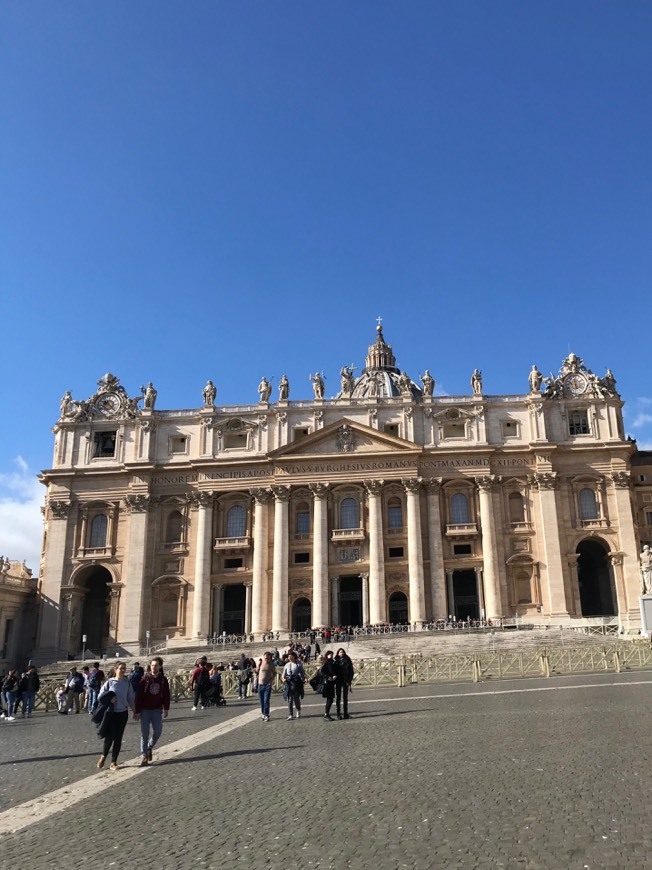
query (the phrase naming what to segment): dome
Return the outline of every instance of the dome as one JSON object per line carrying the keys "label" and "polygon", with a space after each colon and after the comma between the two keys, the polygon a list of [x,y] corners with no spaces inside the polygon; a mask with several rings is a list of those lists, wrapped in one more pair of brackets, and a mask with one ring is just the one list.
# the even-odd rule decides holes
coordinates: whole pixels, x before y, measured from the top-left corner
{"label": "dome", "polygon": [[378,324],[376,341],[369,346],[366,361],[366,365],[359,377],[352,384],[351,368],[342,369],[342,389],[336,398],[381,398],[407,396],[417,398],[422,395],[422,391],[409,377],[396,366],[396,359],[393,353],[391,345],[387,344],[383,335],[382,326]]}

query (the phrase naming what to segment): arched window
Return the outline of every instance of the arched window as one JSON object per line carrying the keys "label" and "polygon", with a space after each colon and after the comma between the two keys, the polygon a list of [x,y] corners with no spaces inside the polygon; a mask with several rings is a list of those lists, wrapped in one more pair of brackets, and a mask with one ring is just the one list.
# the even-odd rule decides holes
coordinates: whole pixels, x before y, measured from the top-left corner
{"label": "arched window", "polygon": [[340,505],[340,529],[350,529],[359,528],[359,505],[357,500],[353,498],[344,498]]}
{"label": "arched window", "polygon": [[512,492],[509,496],[508,500],[509,512],[509,519],[512,524],[525,522],[524,500],[521,494],[517,492]]}
{"label": "arched window", "polygon": [[178,543],[182,541],[183,519],[181,512],[177,510],[170,513],[167,519],[166,532],[166,543]]}
{"label": "arched window", "polygon": [[452,524],[467,524],[470,522],[468,500],[466,495],[462,493],[455,493],[451,498],[450,504],[451,508],[451,520]]}
{"label": "arched window", "polygon": [[227,514],[227,520],[226,537],[232,538],[237,537],[244,537],[246,530],[246,512],[244,507],[240,505],[236,505],[231,507]]}
{"label": "arched window", "polygon": [[387,514],[388,528],[393,529],[398,529],[403,527],[403,521],[402,504],[400,498],[396,497],[389,498],[387,509]]}
{"label": "arched window", "polygon": [[580,490],[579,495],[580,518],[585,521],[598,519],[598,510],[595,492],[591,489],[587,487]]}
{"label": "arched window", "polygon": [[297,505],[295,516],[295,532],[298,534],[310,534],[310,509],[308,504],[304,502]]}
{"label": "arched window", "polygon": [[103,514],[99,514],[93,518],[90,528],[89,548],[102,548],[106,547],[106,540],[108,524],[107,516]]}

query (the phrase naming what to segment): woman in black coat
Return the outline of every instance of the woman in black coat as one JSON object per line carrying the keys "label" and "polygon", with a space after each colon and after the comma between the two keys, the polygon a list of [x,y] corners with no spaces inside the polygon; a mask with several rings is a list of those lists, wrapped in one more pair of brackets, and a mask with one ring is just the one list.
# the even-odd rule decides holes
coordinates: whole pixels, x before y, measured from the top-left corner
{"label": "woman in black coat", "polygon": [[348,698],[350,689],[354,674],[353,662],[342,647],[337,652],[334,662],[336,669],[336,701],[337,715],[338,719],[349,719],[348,706]]}
{"label": "woman in black coat", "polygon": [[337,672],[335,663],[333,659],[333,652],[329,650],[324,653],[324,662],[320,670],[320,674],[324,681],[324,685],[322,693],[326,703],[325,707],[324,720],[332,721],[330,711],[335,695],[335,689],[337,678]]}

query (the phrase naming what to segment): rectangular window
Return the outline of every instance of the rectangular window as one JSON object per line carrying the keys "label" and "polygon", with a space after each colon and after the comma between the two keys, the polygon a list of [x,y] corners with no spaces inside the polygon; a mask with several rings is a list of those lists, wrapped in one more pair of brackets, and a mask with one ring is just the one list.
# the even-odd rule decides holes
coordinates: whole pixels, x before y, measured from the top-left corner
{"label": "rectangular window", "polygon": [[225,449],[247,449],[247,433],[227,433],[224,439],[224,445]]}
{"label": "rectangular window", "polygon": [[297,511],[296,516],[296,534],[310,534],[310,513],[307,511]]}
{"label": "rectangular window", "polygon": [[501,423],[501,429],[502,437],[505,438],[518,437],[518,423],[513,420],[502,420]]}
{"label": "rectangular window", "polygon": [[590,434],[588,416],[586,412],[580,411],[574,411],[569,416],[569,435],[586,435]]}
{"label": "rectangular window", "polygon": [[457,544],[453,546],[454,555],[472,555],[472,546],[469,544]]}
{"label": "rectangular window", "polygon": [[444,438],[465,438],[465,423],[461,422],[449,422],[444,424],[443,433]]}
{"label": "rectangular window", "polygon": [[298,552],[294,554],[294,564],[302,564],[309,563],[310,559],[310,554],[307,552]]}
{"label": "rectangular window", "polygon": [[187,440],[186,436],[175,436],[170,438],[169,445],[169,449],[171,454],[186,454]]}
{"label": "rectangular window", "polygon": [[404,554],[404,547],[389,547],[388,553],[390,558],[403,558]]}
{"label": "rectangular window", "polygon": [[232,569],[243,568],[243,558],[239,558],[225,558],[224,563],[224,570]]}
{"label": "rectangular window", "polygon": [[388,528],[395,529],[399,529],[403,527],[402,509],[402,505],[390,505],[387,510],[388,524]]}
{"label": "rectangular window", "polygon": [[399,427],[397,423],[388,423],[384,425],[384,432],[393,436],[399,437]]}
{"label": "rectangular window", "polygon": [[652,526],[652,512],[647,510],[646,515],[646,522],[648,526]]}
{"label": "rectangular window", "polygon": [[116,430],[95,432],[93,436],[93,458],[111,457],[115,456],[117,434]]}
{"label": "rectangular window", "polygon": [[8,656],[12,639],[14,620],[12,619],[7,619],[5,625],[4,641],[2,648],[2,658],[6,659]]}
{"label": "rectangular window", "polygon": [[299,427],[293,429],[293,441],[297,442],[307,437],[310,433],[310,429],[306,427]]}

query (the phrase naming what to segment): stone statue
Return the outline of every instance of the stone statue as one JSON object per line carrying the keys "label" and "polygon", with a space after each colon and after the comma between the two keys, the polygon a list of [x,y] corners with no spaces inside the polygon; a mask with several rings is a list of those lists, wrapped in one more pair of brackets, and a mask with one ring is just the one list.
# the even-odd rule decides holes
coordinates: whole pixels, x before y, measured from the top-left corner
{"label": "stone statue", "polygon": [[640,566],[643,589],[643,594],[652,594],[652,550],[649,545],[645,544],[640,555]]}
{"label": "stone statue", "polygon": [[72,419],[76,421],[82,421],[86,419],[88,415],[90,408],[90,402],[82,400],[75,402],[75,410]]}
{"label": "stone statue", "polygon": [[535,364],[533,364],[528,380],[529,380],[530,392],[534,394],[539,394],[541,391],[541,385],[543,381],[543,376]]}
{"label": "stone statue", "polygon": [[476,368],[472,374],[470,382],[474,395],[482,395],[482,374],[480,370]]}
{"label": "stone statue", "polygon": [[435,384],[434,378],[430,375],[429,370],[425,370],[425,374],[419,377],[423,385],[423,396],[433,396]]}
{"label": "stone statue", "polygon": [[344,366],[340,372],[341,380],[341,392],[343,396],[350,397],[354,387],[354,379],[352,371],[352,366]]}
{"label": "stone statue", "polygon": [[203,399],[205,407],[213,407],[215,402],[216,394],[216,388],[211,379],[209,379],[206,385],[203,390]]}
{"label": "stone statue", "polygon": [[289,401],[289,382],[286,375],[284,373],[278,385],[279,395],[279,401]]}
{"label": "stone statue", "polygon": [[268,402],[271,394],[272,388],[271,383],[263,376],[258,386],[259,402],[264,403]]}
{"label": "stone statue", "polygon": [[311,380],[315,398],[320,399],[324,399],[324,381],[322,376],[318,371],[314,376],[309,374],[309,379]]}
{"label": "stone statue", "polygon": [[411,381],[409,377],[405,371],[402,371],[398,379],[398,385],[401,395],[405,397],[411,397]]}
{"label": "stone statue", "polygon": [[605,375],[604,379],[604,383],[607,390],[610,395],[616,395],[616,380],[610,368],[608,368]]}
{"label": "stone statue", "polygon": [[374,374],[370,374],[369,377],[368,386],[367,397],[372,398],[377,398],[379,391],[379,386],[377,376]]}
{"label": "stone statue", "polygon": [[10,560],[6,557],[0,557],[0,571],[3,575],[7,575],[9,571],[10,567]]}
{"label": "stone statue", "polygon": [[157,395],[157,391],[153,386],[152,382],[148,382],[147,387],[141,387],[141,392],[143,396],[143,410],[154,410]]}
{"label": "stone statue", "polygon": [[71,417],[73,413],[73,405],[74,405],[70,391],[66,391],[60,402],[60,415],[62,419],[65,418]]}

